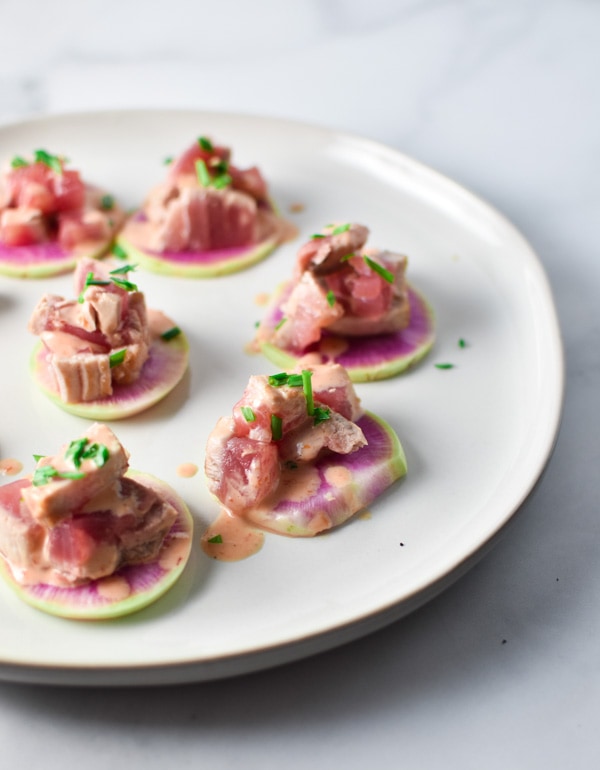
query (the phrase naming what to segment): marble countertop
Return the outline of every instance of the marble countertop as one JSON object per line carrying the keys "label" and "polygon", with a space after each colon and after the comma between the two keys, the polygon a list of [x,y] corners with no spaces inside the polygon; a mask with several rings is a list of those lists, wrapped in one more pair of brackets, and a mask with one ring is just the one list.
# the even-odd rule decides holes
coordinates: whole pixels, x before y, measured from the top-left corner
{"label": "marble countertop", "polygon": [[445,592],[401,621],[341,648],[279,668],[224,681],[146,689],[57,688],[0,682],[0,740],[5,766],[47,768],[125,766],[150,770],[157,767],[344,768],[533,768],[596,767],[600,759],[598,715],[600,708],[600,579],[597,465],[600,454],[599,258],[600,154],[600,5],[584,0],[399,0],[303,0],[223,0],[219,3],[154,2],[0,0],[0,124],[51,113],[134,107],[206,109],[282,117],[356,133],[386,143],[455,179],[497,207],[519,228],[538,253],[553,289],[565,346],[567,382],[562,425],[555,450],[542,481],[495,549]]}

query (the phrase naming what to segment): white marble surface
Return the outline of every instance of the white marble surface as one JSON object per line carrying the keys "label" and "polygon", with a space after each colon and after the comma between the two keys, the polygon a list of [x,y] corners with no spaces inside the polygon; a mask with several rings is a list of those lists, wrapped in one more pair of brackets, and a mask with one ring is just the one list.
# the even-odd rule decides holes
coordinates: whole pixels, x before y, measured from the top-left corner
{"label": "white marble surface", "polygon": [[546,475],[498,546],[465,577],[428,605],[386,629],[340,649],[275,670],[221,682],[148,690],[61,689],[0,683],[0,741],[3,767],[128,767],[365,768],[592,768],[600,761],[598,714],[600,710],[600,579],[597,466],[600,453],[599,259],[598,214],[600,203],[600,4],[586,0],[369,0],[218,2],[82,0],[0,0],[0,122],[46,113],[120,107],[174,107],[211,109],[281,116],[355,132],[385,142],[457,179],[503,211],[525,234],[541,257],[554,291],[566,348],[567,384],[563,426]]}

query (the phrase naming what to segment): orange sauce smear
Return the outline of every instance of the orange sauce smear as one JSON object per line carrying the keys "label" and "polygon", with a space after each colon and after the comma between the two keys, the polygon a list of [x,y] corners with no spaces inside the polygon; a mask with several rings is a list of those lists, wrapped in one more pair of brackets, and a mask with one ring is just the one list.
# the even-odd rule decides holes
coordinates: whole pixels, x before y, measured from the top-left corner
{"label": "orange sauce smear", "polygon": [[18,460],[14,458],[7,458],[0,460],[0,475],[6,475],[11,476],[16,475],[23,470],[23,464]]}
{"label": "orange sauce smear", "polygon": [[203,534],[201,540],[201,547],[208,556],[216,560],[231,562],[243,560],[255,554],[262,548],[265,536],[263,532],[250,525],[242,518],[231,514],[223,508],[218,517]]}

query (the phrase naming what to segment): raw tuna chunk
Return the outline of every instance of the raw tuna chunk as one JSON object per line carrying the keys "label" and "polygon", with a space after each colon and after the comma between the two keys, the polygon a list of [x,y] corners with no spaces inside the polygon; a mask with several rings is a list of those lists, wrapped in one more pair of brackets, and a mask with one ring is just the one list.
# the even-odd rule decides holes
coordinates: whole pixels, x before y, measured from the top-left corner
{"label": "raw tuna chunk", "polygon": [[108,243],[124,219],[123,211],[115,205],[111,196],[107,196],[100,190],[84,183],[78,171],[65,168],[65,159],[38,149],[33,161],[29,162],[19,158],[13,159],[13,166],[0,176],[0,243],[16,247],[51,242],[59,244],[64,250],[71,251],[85,244]]}
{"label": "raw tuna chunk", "polygon": [[[29,323],[29,330],[39,336],[50,353],[49,362],[54,372],[61,399],[66,403],[79,403],[97,400],[112,395],[114,384],[128,384],[136,381],[149,355],[150,335],[144,295],[126,280],[127,274],[112,275],[110,265],[90,259],[81,259],[74,274],[75,289],[79,299],[68,300],[56,295],[44,295],[34,310]],[[117,351],[123,355],[123,360],[115,364],[110,355]]]}
{"label": "raw tuna chunk", "polygon": [[[282,464],[289,462],[309,462],[325,451],[346,454],[356,451],[366,443],[363,433],[354,421],[362,415],[359,400],[343,367],[333,364],[304,368],[305,378],[298,372],[288,375],[284,373],[270,377],[264,375],[251,377],[242,398],[234,407],[232,418],[221,418],[208,439],[205,469],[210,490],[229,510],[238,511],[256,506],[275,490],[280,480]],[[311,385],[308,392],[306,374]]]}
{"label": "raw tuna chunk", "polygon": [[9,563],[16,574],[21,574],[24,581],[45,582],[61,585],[73,585],[111,575],[122,566],[145,563],[155,559],[177,515],[176,509],[148,487],[123,475],[128,468],[128,455],[112,432],[105,426],[97,424],[90,427],[81,438],[63,447],[56,455],[39,460],[33,479],[25,479],[0,487],[0,553]]}

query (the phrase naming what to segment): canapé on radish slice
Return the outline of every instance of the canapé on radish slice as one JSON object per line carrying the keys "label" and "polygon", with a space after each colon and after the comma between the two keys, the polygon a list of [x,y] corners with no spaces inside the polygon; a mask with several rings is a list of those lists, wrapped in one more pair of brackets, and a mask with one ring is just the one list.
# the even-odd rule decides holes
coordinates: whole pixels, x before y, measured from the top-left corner
{"label": "canap\u00e9 on radish slice", "polygon": [[347,224],[326,226],[322,233],[316,234],[299,250],[293,276],[274,292],[255,336],[255,346],[272,362],[284,368],[291,368],[307,354],[314,354],[322,360],[334,361],[343,365],[355,383],[391,377],[405,371],[428,353],[434,342],[433,312],[425,298],[407,283],[405,276],[407,258],[387,251],[365,248],[369,230],[360,224]]}
{"label": "canap\u00e9 on radish slice", "polygon": [[128,469],[128,455],[110,429],[101,424],[94,424],[79,438],[62,447],[55,456],[39,458],[33,475],[0,487],[0,572],[22,599],[42,611],[67,618],[94,620],[114,618],[137,611],[155,601],[171,588],[183,571],[191,553],[193,521],[186,504],[166,483],[152,476]]}
{"label": "canap\u00e9 on radish slice", "polygon": [[279,216],[271,199],[265,179],[257,167],[242,169],[231,163],[231,149],[216,144],[202,135],[171,164],[165,181],[150,191],[142,207],[130,217],[120,234],[117,243],[129,258],[154,272],[193,278],[209,278],[241,270],[262,260],[282,242],[290,237],[290,225]]}
{"label": "canap\u00e9 on radish slice", "polygon": [[231,416],[220,419],[207,441],[205,470],[209,489],[229,513],[270,531],[292,536],[313,536],[343,523],[374,500],[387,488],[406,473],[406,459],[400,441],[391,426],[375,415],[363,410],[347,373],[340,365],[331,363],[322,365],[308,365],[291,373],[253,376]]}
{"label": "canap\u00e9 on radish slice", "polygon": [[79,170],[69,169],[65,158],[40,149],[29,160],[19,156],[13,157],[8,168],[0,177],[0,274],[21,278],[39,278],[70,271],[81,257],[98,257],[107,252],[125,218],[125,214],[112,195],[82,180]]}
{"label": "canap\u00e9 on radish slice", "polygon": [[168,394],[181,380],[188,366],[189,350],[187,339],[176,323],[160,311],[146,308],[144,295],[128,277],[133,265],[117,265],[83,258],[78,264],[74,277],[76,299],[67,300],[55,295],[44,295],[34,310],[29,323],[29,330],[40,337],[40,341],[34,349],[30,363],[33,380],[50,399],[68,412],[84,417],[106,421],[124,418],[148,409]]}

